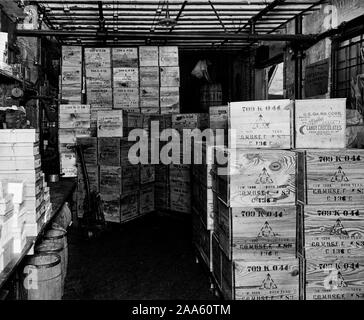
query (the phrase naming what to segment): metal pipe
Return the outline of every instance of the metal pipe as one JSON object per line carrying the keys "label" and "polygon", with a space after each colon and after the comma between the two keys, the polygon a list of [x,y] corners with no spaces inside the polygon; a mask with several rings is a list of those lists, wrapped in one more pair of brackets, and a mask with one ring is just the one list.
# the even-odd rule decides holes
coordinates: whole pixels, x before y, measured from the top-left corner
{"label": "metal pipe", "polygon": [[178,33],[160,32],[156,33],[142,32],[116,32],[104,33],[93,31],[76,31],[48,30],[16,30],[17,36],[30,37],[43,37],[47,36],[70,37],[80,37],[80,38],[89,36],[97,38],[113,38],[118,37],[126,39],[186,39],[184,40],[193,39],[208,39],[223,40],[227,39],[256,40],[279,41],[313,41],[317,35],[307,35],[299,34],[301,35],[289,34],[247,34],[225,33],[219,32],[213,33],[203,32],[193,33],[189,32],[183,33]]}

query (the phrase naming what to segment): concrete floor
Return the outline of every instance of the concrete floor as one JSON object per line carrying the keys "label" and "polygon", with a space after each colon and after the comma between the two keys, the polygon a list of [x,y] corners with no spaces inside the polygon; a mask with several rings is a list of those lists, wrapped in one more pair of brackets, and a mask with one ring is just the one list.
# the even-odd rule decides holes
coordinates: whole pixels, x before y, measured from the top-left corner
{"label": "concrete floor", "polygon": [[150,215],[122,225],[115,225],[104,235],[100,239],[86,240],[82,238],[78,230],[70,228],[68,237],[69,247],[69,263],[63,299],[75,300],[82,299],[120,299],[125,300],[134,299],[147,300],[152,299],[215,300],[213,293],[209,290],[210,285],[207,273],[200,265],[195,263],[195,255],[191,240],[192,239],[190,222],[185,219],[178,219],[164,216]]}

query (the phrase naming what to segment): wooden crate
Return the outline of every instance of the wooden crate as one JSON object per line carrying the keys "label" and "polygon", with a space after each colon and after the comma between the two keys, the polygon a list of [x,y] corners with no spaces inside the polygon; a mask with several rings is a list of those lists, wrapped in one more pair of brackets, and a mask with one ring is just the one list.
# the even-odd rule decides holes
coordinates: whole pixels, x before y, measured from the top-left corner
{"label": "wooden crate", "polygon": [[160,105],[161,109],[165,108],[168,109],[175,110],[175,114],[179,112],[180,104],[179,91],[179,87],[161,87],[160,90]]}
{"label": "wooden crate", "polygon": [[346,129],[346,99],[310,99],[306,100],[295,100],[295,148],[345,148],[346,144],[345,127]]}
{"label": "wooden crate", "polygon": [[124,193],[128,193],[132,191],[138,190],[140,182],[140,166],[136,165],[131,165],[133,166],[122,166],[121,169],[121,192]]}
{"label": "wooden crate", "polygon": [[293,106],[290,100],[264,100],[262,101],[253,101],[233,102],[229,103],[228,111],[229,115],[229,122],[231,148],[258,148],[281,149],[290,149],[292,145],[292,132]]}
{"label": "wooden crate", "polygon": [[96,137],[78,137],[80,138],[76,138],[77,144],[78,144],[84,147],[83,151],[85,164],[87,165],[91,165],[96,166],[98,162],[98,141]]}
{"label": "wooden crate", "polygon": [[98,138],[98,162],[100,165],[113,166],[119,166],[121,165],[120,154],[121,149],[120,146],[120,138],[104,137],[105,138],[100,137],[102,138]]}
{"label": "wooden crate", "polygon": [[99,86],[97,87],[87,87],[87,101],[90,105],[91,103],[92,108],[98,107],[101,108],[111,108],[113,105],[113,99],[112,88],[106,88],[108,87],[103,88]]}
{"label": "wooden crate", "polygon": [[80,104],[81,102],[81,86],[76,85],[76,86],[69,85],[71,86],[62,85],[61,90],[60,88],[61,94],[62,103],[76,104]]}
{"label": "wooden crate", "polygon": [[141,187],[139,197],[139,206],[140,214],[145,214],[151,212],[153,212],[155,209],[154,196],[155,198],[154,188],[153,184],[149,185],[145,185]]}
{"label": "wooden crate", "polygon": [[156,210],[169,210],[170,206],[170,197],[169,199],[170,187],[168,183],[169,182],[155,182],[154,186],[155,190],[155,206]]}
{"label": "wooden crate", "polygon": [[229,259],[260,260],[277,260],[295,257],[296,252],[297,206],[263,207],[228,208],[221,200],[215,201],[214,220],[215,233],[222,249]]}
{"label": "wooden crate", "polygon": [[78,67],[82,65],[82,47],[80,46],[62,46],[62,66],[65,67]]}
{"label": "wooden crate", "polygon": [[84,54],[85,64],[86,68],[111,68],[111,53],[110,48],[85,48],[84,50]]}
{"label": "wooden crate", "polygon": [[140,67],[139,71],[140,75],[140,86],[143,87],[159,87],[159,68],[157,67]]}
{"label": "wooden crate", "polygon": [[129,88],[138,87],[139,85],[139,69],[137,68],[113,68],[113,84],[114,88]]}
{"label": "wooden crate", "polygon": [[159,50],[157,46],[140,46],[139,49],[139,63],[140,67],[151,66],[158,66],[159,64]]}
{"label": "wooden crate", "polygon": [[143,163],[140,167],[140,183],[143,184],[155,182],[155,166],[153,165],[143,165]]}
{"label": "wooden crate", "polygon": [[203,222],[200,218],[199,215],[193,212],[192,217],[192,239],[195,246],[203,260],[207,268],[211,271],[213,270],[212,261],[212,231],[206,229],[206,227]]}
{"label": "wooden crate", "polygon": [[99,195],[101,196],[103,211],[106,223],[107,222],[121,223],[120,222],[120,195],[116,194],[102,193]]}
{"label": "wooden crate", "polygon": [[112,48],[112,64],[113,68],[124,67],[128,67],[137,68],[138,66],[138,48],[134,47],[127,47],[123,48]]}
{"label": "wooden crate", "polygon": [[184,129],[194,129],[198,128],[200,129],[204,129],[208,127],[208,114],[206,113],[190,113],[186,114],[173,114],[172,117],[172,128],[173,128],[180,131]]}
{"label": "wooden crate", "polygon": [[217,285],[220,291],[222,290],[222,274],[221,255],[221,250],[217,239],[214,233],[212,233],[212,274]]}
{"label": "wooden crate", "polygon": [[112,69],[110,68],[86,68],[86,84],[88,88],[91,87],[101,88],[104,87],[110,87],[111,89],[112,73]]}
{"label": "wooden crate", "polygon": [[179,66],[179,62],[178,47],[176,46],[160,46],[159,49],[159,65],[162,66]]}
{"label": "wooden crate", "polygon": [[217,192],[219,197],[230,207],[239,207],[263,205],[294,205],[296,201],[296,152],[280,150],[265,150],[239,149],[235,150],[222,148],[216,150],[216,157],[222,159],[227,159],[227,167],[222,165],[218,166],[217,179]]}
{"label": "wooden crate", "polygon": [[37,130],[35,129],[2,129],[0,132],[0,143],[9,143],[34,142],[38,142],[39,140],[39,133],[35,131]]}
{"label": "wooden crate", "polygon": [[60,104],[59,107],[59,113],[60,115],[71,114],[90,114],[90,105],[86,104]]}
{"label": "wooden crate", "polygon": [[14,144],[8,143],[1,143],[0,146],[0,155],[6,155],[11,157],[26,156],[26,157],[38,155],[39,153],[39,142],[35,142],[37,143],[18,143]]}
{"label": "wooden crate", "polygon": [[160,83],[161,87],[179,87],[180,85],[180,76],[179,67],[160,67]]}
{"label": "wooden crate", "polygon": [[358,149],[342,149],[332,150],[319,149],[315,150],[308,150],[299,152],[298,173],[298,200],[303,203],[308,204],[361,204],[364,200],[364,179],[362,175],[364,171],[364,150]]}
{"label": "wooden crate", "polygon": [[170,181],[178,181],[185,182],[189,183],[191,178],[191,165],[179,164],[170,164],[169,167],[169,177]]}
{"label": "wooden crate", "polygon": [[122,110],[114,110],[110,111],[97,111],[97,133],[98,137],[123,137],[126,133],[126,129],[124,123],[125,112]]}
{"label": "wooden crate", "polygon": [[90,112],[89,114],[83,113],[78,114],[78,113],[73,114],[69,114],[65,113],[66,114],[60,114],[59,117],[59,128],[67,128],[71,129],[76,128],[86,128],[84,129],[90,128],[90,120],[91,122],[90,116]]}
{"label": "wooden crate", "polygon": [[138,109],[139,107],[139,88],[114,88],[113,93],[113,103],[114,101],[113,108],[116,109]]}
{"label": "wooden crate", "polygon": [[227,130],[228,128],[228,106],[214,106],[209,108],[209,128],[214,129],[223,129]]}
{"label": "wooden crate", "polygon": [[90,137],[90,128],[86,128],[64,129],[60,128],[58,131],[59,135],[59,143],[62,144],[75,144],[78,137]]}
{"label": "wooden crate", "polygon": [[131,220],[140,216],[139,209],[139,193],[140,192],[136,191],[135,192],[125,193],[122,194],[120,199],[121,203],[121,223]]}
{"label": "wooden crate", "polygon": [[364,257],[354,257],[352,258],[344,258],[324,260],[325,259],[306,260],[305,273],[305,296],[306,300],[364,300],[364,285],[362,280],[364,276]]}
{"label": "wooden crate", "polygon": [[100,181],[99,183],[100,193],[105,194],[116,195],[120,195],[121,193],[121,167],[119,166],[100,166],[100,171],[99,173]]}
{"label": "wooden crate", "polygon": [[299,266],[298,259],[294,258],[277,261],[251,261],[237,260],[233,262],[234,278],[234,290],[235,300],[299,300]]}
{"label": "wooden crate", "polygon": [[192,187],[192,206],[195,210],[206,227],[207,230],[213,230],[214,226],[214,218],[213,195],[212,188],[208,188],[200,183],[201,182],[193,178]]}
{"label": "wooden crate", "polygon": [[191,189],[189,184],[185,182],[179,181],[171,181],[170,184],[170,209],[173,211],[185,213],[191,213]]}
{"label": "wooden crate", "polygon": [[358,205],[338,205],[308,205],[303,207],[304,243],[304,251],[306,259],[333,259],[341,257],[352,257],[364,256],[364,204]]}
{"label": "wooden crate", "polygon": [[128,142],[128,138],[121,138],[120,141],[120,162],[122,166],[125,166],[135,164],[137,163],[138,158],[132,153],[129,154],[129,152],[130,148],[137,142],[129,141]]}
{"label": "wooden crate", "polygon": [[0,156],[0,171],[6,170],[33,170],[41,167],[41,162],[40,155],[35,155],[37,156],[20,157],[4,156]]}
{"label": "wooden crate", "polygon": [[82,71],[81,66],[79,67],[62,67],[61,73],[62,79],[62,86],[71,86],[74,88],[81,88],[82,80]]}
{"label": "wooden crate", "polygon": [[159,88],[157,87],[141,87],[140,90],[140,107],[143,108],[148,108],[152,107],[155,108],[159,108]]}

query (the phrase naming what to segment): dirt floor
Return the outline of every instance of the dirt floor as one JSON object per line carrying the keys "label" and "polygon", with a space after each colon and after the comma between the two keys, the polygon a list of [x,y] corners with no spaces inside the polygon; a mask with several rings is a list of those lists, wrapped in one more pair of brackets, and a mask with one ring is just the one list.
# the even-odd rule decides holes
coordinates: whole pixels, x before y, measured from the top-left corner
{"label": "dirt floor", "polygon": [[68,237],[69,253],[69,263],[63,299],[120,299],[124,300],[135,299],[180,299],[215,300],[216,298],[210,288],[208,275],[201,265],[196,264],[195,253],[192,243],[191,222],[186,219],[178,219],[155,214],[121,225],[114,224],[100,239],[86,240],[75,226],[70,228]]}

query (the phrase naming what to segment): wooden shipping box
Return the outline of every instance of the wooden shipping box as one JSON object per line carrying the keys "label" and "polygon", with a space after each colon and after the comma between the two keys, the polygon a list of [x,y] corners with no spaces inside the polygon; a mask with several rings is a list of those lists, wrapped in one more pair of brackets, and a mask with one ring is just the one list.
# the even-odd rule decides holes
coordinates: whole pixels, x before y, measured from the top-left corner
{"label": "wooden shipping box", "polygon": [[170,209],[173,211],[185,213],[191,213],[191,189],[189,184],[185,182],[179,181],[171,181],[170,184]]}
{"label": "wooden shipping box", "polygon": [[90,137],[91,132],[89,128],[83,128],[65,129],[61,128],[58,130],[59,138],[59,143],[62,144],[75,144],[76,142],[78,137]]}
{"label": "wooden shipping box", "polygon": [[139,206],[140,214],[144,214],[155,211],[155,202],[154,204],[155,193],[153,184],[149,184],[151,185],[146,185],[141,187],[139,195]]}
{"label": "wooden shipping box", "polygon": [[333,259],[341,257],[355,257],[364,256],[364,204],[354,205],[338,205],[308,205],[303,207],[303,213],[304,247],[304,252],[306,259]]}
{"label": "wooden shipping box", "polygon": [[364,257],[360,257],[344,258],[325,260],[319,258],[314,260],[308,259],[305,266],[305,300],[364,300],[364,285],[362,280],[364,276]]}
{"label": "wooden shipping box", "polygon": [[104,137],[105,138],[100,137],[102,138],[98,138],[98,162],[100,165],[113,166],[119,166],[121,165],[120,156],[120,138]]}
{"label": "wooden shipping box", "polygon": [[97,133],[98,137],[123,137],[126,133],[126,129],[124,123],[125,112],[122,110],[114,110],[110,111],[97,111]]}
{"label": "wooden shipping box", "polygon": [[345,127],[346,129],[346,99],[339,98],[341,99],[319,99],[297,100],[295,102],[295,148],[345,148],[346,144]]}
{"label": "wooden shipping box", "polygon": [[159,108],[159,88],[157,87],[141,87],[140,90],[140,107],[143,108],[148,108],[152,107],[155,108]]}
{"label": "wooden shipping box", "polygon": [[160,112],[160,111],[159,107],[141,107],[140,110],[141,113],[144,114],[149,114],[153,115],[161,113]]}
{"label": "wooden shipping box", "polygon": [[121,193],[121,167],[119,166],[100,166],[99,179],[100,179],[99,184],[100,193],[104,194],[115,195],[120,195]]}
{"label": "wooden shipping box", "polygon": [[111,89],[112,79],[112,69],[110,68],[86,68],[86,82],[87,88],[93,87],[95,88],[110,87]]}
{"label": "wooden shipping box", "polygon": [[140,166],[138,165],[133,165],[129,166],[122,166],[121,169],[121,193],[126,193],[137,190],[139,189],[140,181]]}
{"label": "wooden shipping box", "polygon": [[157,46],[140,46],[139,49],[139,63],[140,67],[149,66],[158,66],[159,64],[159,50]]}
{"label": "wooden shipping box", "polygon": [[59,115],[72,114],[90,114],[90,105],[86,104],[60,104],[59,107]]}
{"label": "wooden shipping box", "polygon": [[179,67],[160,67],[160,83],[161,87],[179,87],[180,85],[180,76]]}
{"label": "wooden shipping box", "polygon": [[212,233],[212,274],[216,284],[217,284],[219,290],[222,291],[222,282],[221,280],[222,276],[221,253],[221,249],[214,233]]}
{"label": "wooden shipping box", "polygon": [[7,156],[16,157],[23,156],[27,157],[34,156],[39,154],[39,143],[37,142],[35,143],[18,143],[14,144],[10,143],[1,143],[0,146],[0,156],[6,155]]}
{"label": "wooden shipping box", "polygon": [[211,106],[213,107],[209,107],[209,128],[214,129],[223,129],[227,130],[228,128],[228,120],[229,116],[228,111],[228,106]]}
{"label": "wooden shipping box", "polygon": [[167,115],[176,114],[180,113],[180,109],[179,106],[172,106],[170,107],[166,107],[160,108],[160,114]]}
{"label": "wooden shipping box", "polygon": [[299,201],[306,204],[361,204],[364,200],[364,179],[363,175],[364,169],[364,150],[358,149],[338,149],[334,150],[320,149],[314,150],[298,151],[298,193],[297,193]]}
{"label": "wooden shipping box", "polygon": [[120,223],[120,195],[116,194],[105,193],[101,193],[101,197],[104,216],[105,217],[105,221],[108,222]]}
{"label": "wooden shipping box", "polygon": [[178,181],[185,182],[189,183],[191,179],[191,165],[179,164],[170,164],[169,167],[169,173],[170,181]]}
{"label": "wooden shipping box", "polygon": [[121,212],[121,223],[131,220],[140,216],[139,209],[139,192],[137,191],[133,191],[135,192],[125,193],[122,194],[120,199],[121,203],[120,214]]}
{"label": "wooden shipping box", "polygon": [[253,101],[233,102],[229,103],[228,111],[229,115],[228,123],[230,131],[229,133],[231,145],[228,147],[235,148],[257,148],[280,149],[290,149],[292,145],[292,137],[293,105],[290,100],[263,100],[261,101]]}
{"label": "wooden shipping box", "polygon": [[214,215],[213,196],[212,188],[208,188],[200,183],[197,179],[193,179],[192,186],[192,206],[203,222],[207,230],[213,230],[214,224]]}
{"label": "wooden shipping box", "polygon": [[137,68],[138,66],[139,59],[138,58],[138,48],[134,47],[126,47],[122,48],[112,48],[112,66],[113,68],[124,67],[130,67]]}
{"label": "wooden shipping box", "polygon": [[153,165],[147,165],[141,164],[140,167],[140,183],[143,184],[155,182],[155,166]]}
{"label": "wooden shipping box", "polygon": [[180,131],[184,129],[194,129],[198,128],[202,130],[208,127],[208,114],[206,113],[189,113],[187,114],[173,114],[172,117],[172,128],[173,128]]}
{"label": "wooden shipping box", "polygon": [[71,86],[74,88],[81,88],[82,84],[82,71],[81,66],[79,67],[62,67],[61,74],[62,80],[62,86]]}
{"label": "wooden shipping box", "polygon": [[140,77],[140,86],[143,87],[158,87],[160,86],[159,75],[159,68],[157,67],[140,67],[139,71]]}
{"label": "wooden shipping box", "polygon": [[78,67],[82,65],[82,47],[80,46],[62,46],[62,66],[65,67]]}
{"label": "wooden shipping box", "polygon": [[63,86],[63,84],[60,90],[61,94],[61,101],[62,103],[77,104],[81,104],[81,87],[79,86]]}
{"label": "wooden shipping box", "polygon": [[297,206],[263,207],[228,208],[218,199],[214,204],[214,225],[216,235],[222,249],[229,259],[260,260],[277,260],[295,257],[296,250],[297,210]]}
{"label": "wooden shipping box", "polygon": [[41,178],[41,172],[42,174],[41,168],[36,168],[38,169],[28,170],[9,170],[11,169],[4,170],[0,170],[0,181],[11,178],[16,180],[20,180],[27,184],[36,184]]}
{"label": "wooden shipping box", "polygon": [[154,186],[155,190],[155,206],[156,210],[169,210],[170,206],[170,199],[169,195],[170,189],[168,182],[155,182]]}
{"label": "wooden shipping box", "polygon": [[121,138],[120,141],[120,162],[122,166],[134,165],[134,164],[138,163],[139,158],[132,152],[129,153],[130,149],[136,142],[132,141],[128,141],[128,138]]}
{"label": "wooden shipping box", "polygon": [[71,114],[69,113],[59,114],[59,128],[74,129],[79,128],[83,128],[85,129],[90,128],[91,119],[90,118],[90,113],[86,114],[87,113],[77,113]]}
{"label": "wooden shipping box", "polygon": [[87,102],[92,105],[91,106],[92,109],[96,107],[103,108],[112,108],[113,104],[113,91],[111,87],[109,88],[105,87],[103,88],[98,86],[96,87],[87,87]]}
{"label": "wooden shipping box", "polygon": [[77,144],[82,145],[84,149],[83,148],[84,160],[86,165],[91,165],[96,166],[98,162],[98,139],[95,137],[77,137],[76,140]]}
{"label": "wooden shipping box", "polygon": [[0,143],[26,143],[39,142],[39,133],[35,131],[37,130],[35,129],[4,129],[0,130]]}
{"label": "wooden shipping box", "polygon": [[116,88],[131,88],[136,87],[136,89],[139,85],[139,69],[137,68],[113,68],[113,87]]}
{"label": "wooden shipping box", "polygon": [[84,53],[85,67],[88,68],[111,68],[111,53],[110,48],[86,48],[84,49]]}
{"label": "wooden shipping box", "polygon": [[200,218],[198,214],[192,212],[192,239],[195,246],[198,252],[209,271],[213,271],[212,260],[212,232],[206,229],[206,227]]}
{"label": "wooden shipping box", "polygon": [[176,46],[160,46],[159,49],[159,65],[162,66],[179,66],[179,62],[178,47]]}
{"label": "wooden shipping box", "polygon": [[116,109],[138,109],[139,107],[139,88],[114,88],[113,91],[113,108]]}
{"label": "wooden shipping box", "polygon": [[41,160],[40,155],[25,157],[21,157],[5,156],[1,155],[0,158],[0,171],[17,170],[33,170],[41,167]]}
{"label": "wooden shipping box", "polygon": [[179,112],[180,103],[179,92],[179,87],[161,87],[160,90],[160,108],[163,109],[165,108],[175,110],[175,114]]}
{"label": "wooden shipping box", "polygon": [[217,192],[219,197],[224,201],[227,206],[234,207],[239,207],[263,205],[269,206],[276,205],[294,205],[296,201],[296,153],[291,151],[279,150],[267,150],[237,149],[237,150],[222,148],[220,149],[216,148],[216,158],[227,160],[227,166],[219,165],[217,173]]}

